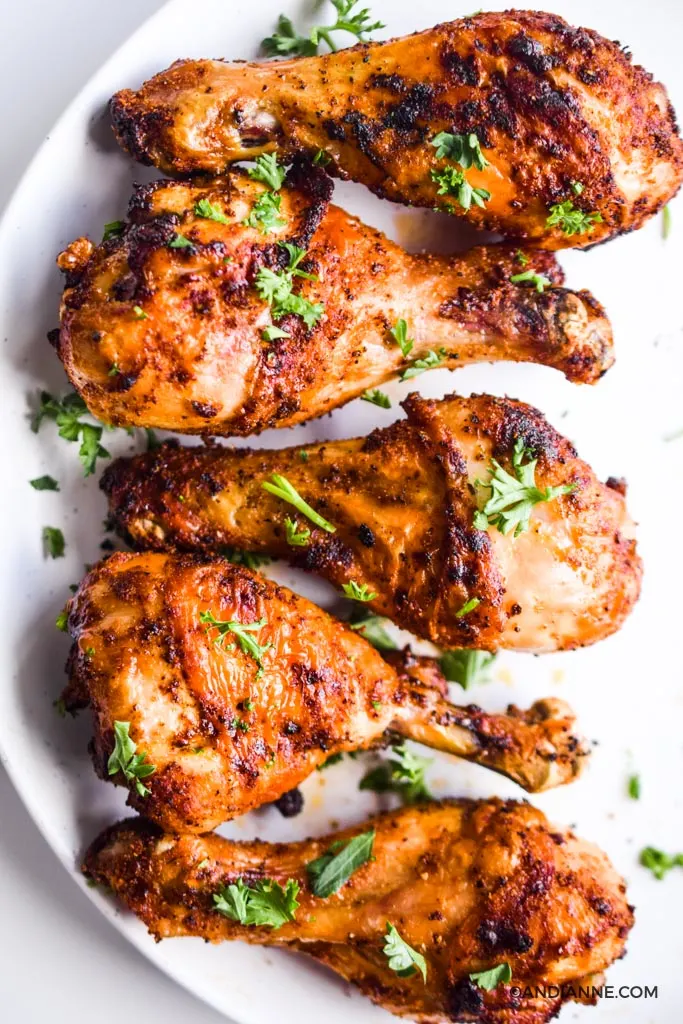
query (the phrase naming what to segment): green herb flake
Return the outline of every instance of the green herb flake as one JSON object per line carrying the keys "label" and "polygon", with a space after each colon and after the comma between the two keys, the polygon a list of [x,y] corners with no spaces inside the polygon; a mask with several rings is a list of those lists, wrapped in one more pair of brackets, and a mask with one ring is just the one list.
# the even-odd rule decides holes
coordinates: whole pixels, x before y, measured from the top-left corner
{"label": "green herb flake", "polygon": [[379,407],[387,409],[391,408],[391,402],[389,396],[385,393],[378,389],[373,389],[364,391],[361,396],[361,400],[369,402]]}
{"label": "green herb flake", "polygon": [[405,381],[418,376],[427,370],[440,366],[448,355],[447,351],[442,347],[435,351],[430,349],[425,356],[414,361],[407,369],[402,372],[399,379]]}
{"label": "green herb flake", "polygon": [[469,211],[473,203],[480,208],[484,208],[486,203],[491,197],[491,193],[484,188],[472,186],[461,169],[453,165],[448,165],[440,170],[432,169],[430,173],[431,178],[438,186],[437,195],[447,195],[455,197],[463,210]]}
{"label": "green herb flake", "polygon": [[473,981],[482,989],[489,992],[494,990],[501,984],[508,984],[512,978],[512,970],[508,962],[504,962],[494,967],[480,972],[473,972],[469,974],[469,978]]}
{"label": "green herb flake", "polygon": [[168,243],[170,248],[176,249],[191,248],[195,245],[191,240],[181,233],[176,233],[171,241]]}
{"label": "green herb flake", "polygon": [[285,520],[286,537],[288,545],[303,547],[309,545],[311,534],[311,530],[307,528],[299,529],[299,524],[288,516]]}
{"label": "green herb flake", "polygon": [[308,280],[317,281],[317,275],[299,270],[299,265],[306,255],[305,250],[291,243],[279,242],[278,244],[287,251],[289,258],[288,266],[284,270],[276,272],[266,267],[260,268],[255,280],[255,287],[260,297],[271,306],[273,318],[278,319],[289,313],[300,315],[310,330],[318,323],[324,312],[324,304],[314,303],[292,292],[295,276]]}
{"label": "green herb flake", "polygon": [[461,134],[454,134],[446,132],[441,132],[431,140],[431,145],[437,149],[436,155],[437,159],[446,158],[454,160],[465,170],[473,166],[480,170],[484,170],[490,163],[482,153],[479,139],[475,133]]}
{"label": "green herb flake", "polygon": [[431,798],[425,779],[425,772],[432,760],[416,755],[404,745],[392,746],[393,758],[370,770],[360,781],[359,790],[381,793],[390,792],[397,794],[405,805],[411,805]]}
{"label": "green herb flake", "polygon": [[639,863],[650,870],[656,879],[663,880],[667,873],[675,867],[683,867],[683,853],[670,855],[654,847],[646,847],[640,852]]}
{"label": "green herb flake", "polygon": [[550,287],[552,283],[546,276],[537,272],[532,269],[528,270],[510,277],[510,282],[516,284],[529,283],[533,285],[538,293],[543,293],[545,288]]}
{"label": "green herb flake", "polygon": [[37,434],[44,420],[52,420],[57,424],[59,437],[71,442],[80,442],[79,457],[84,469],[84,476],[94,473],[98,458],[110,458],[109,453],[100,443],[104,428],[102,424],[93,425],[80,419],[82,415],[90,415],[84,402],[75,392],[71,392],[60,398],[56,398],[44,391],[40,395],[40,405],[32,420],[31,429]]}
{"label": "green herb flake", "polygon": [[65,540],[61,529],[49,526],[43,528],[42,535],[43,545],[45,554],[53,559],[64,557],[65,551]]}
{"label": "green herb flake", "polygon": [[144,320],[149,319],[149,316],[143,309],[140,305],[133,305],[133,312],[136,319],[140,320]]}
{"label": "green herb flake", "polygon": [[440,666],[444,676],[449,682],[458,683],[465,691],[476,685],[482,684],[490,681],[489,671],[497,655],[486,651],[453,649],[444,652],[440,659]]}
{"label": "green herb flake", "polygon": [[425,983],[427,976],[427,966],[425,958],[415,950],[402,938],[397,930],[388,920],[386,926],[385,943],[383,951],[388,960],[388,965],[390,969],[402,977],[412,976],[418,969],[421,974]]}
{"label": "green herb flake", "polygon": [[521,249],[517,249],[515,253],[515,258],[521,266],[526,266],[530,262],[529,258]]}
{"label": "green herb flake", "polygon": [[319,149],[316,153],[313,158],[313,165],[328,166],[332,159],[331,156],[321,149]]}
{"label": "green herb flake", "polygon": [[258,230],[263,234],[268,234],[280,227],[285,226],[287,222],[280,214],[282,196],[278,193],[265,191],[256,200],[249,215],[244,222],[245,225]]}
{"label": "green herb flake", "polygon": [[342,589],[346,597],[361,602],[368,602],[373,600],[377,597],[377,593],[370,590],[368,584],[364,583],[361,585],[352,579],[349,583],[343,584]]}
{"label": "green herb flake", "polygon": [[115,361],[108,372],[108,376],[111,377],[119,375],[121,371],[117,363]]}
{"label": "green herb flake", "polygon": [[297,898],[300,888],[297,881],[289,878],[283,888],[278,882],[268,879],[263,879],[248,887],[241,877],[236,882],[222,887],[219,892],[213,895],[214,909],[224,916],[245,926],[263,926],[277,929],[294,920],[299,905]]}
{"label": "green herb flake", "polygon": [[150,790],[140,781],[156,772],[156,766],[146,762],[147,754],[143,752],[136,754],[137,746],[129,736],[130,722],[114,721],[114,732],[115,742],[114,749],[108,760],[107,769],[110,776],[122,772],[127,781],[134,781],[137,792],[142,797],[150,796]]}
{"label": "green herb flake", "polygon": [[280,190],[284,182],[286,175],[286,169],[278,163],[277,153],[265,153],[256,158],[254,166],[248,170],[249,176],[253,179],[261,182],[267,185],[272,191],[276,192]]}
{"label": "green herb flake", "polygon": [[333,38],[333,33],[344,32],[349,34],[360,41],[367,41],[370,33],[385,27],[380,21],[372,22],[369,8],[353,11],[362,0],[331,0],[337,14],[336,22],[328,25],[317,25],[306,35],[299,34],[292,23],[291,19],[282,14],[278,18],[276,30],[273,35],[263,39],[261,45],[264,52],[270,56],[311,56],[317,53],[321,41],[325,42],[332,52],[336,52],[338,48]]}
{"label": "green herb flake", "polygon": [[346,841],[335,841],[324,854],[306,865],[314,895],[320,898],[327,898],[338,891],[358,869],[372,859],[372,850],[376,832],[372,830]]}
{"label": "green herb flake", "polygon": [[455,618],[461,618],[467,615],[479,606],[481,602],[479,598],[473,597],[466,602],[459,610],[455,612]]}
{"label": "green herb flake", "polygon": [[264,655],[272,646],[271,641],[264,645],[260,645],[252,634],[259,632],[267,623],[266,618],[250,623],[241,623],[234,620],[228,621],[217,619],[210,610],[200,612],[200,620],[206,627],[207,635],[213,628],[219,632],[214,641],[216,645],[225,648],[225,641],[228,636],[234,636],[241,650],[246,654],[252,657],[258,666],[257,678],[263,674],[264,669],[262,661]]}
{"label": "green herb flake", "polygon": [[399,346],[404,358],[408,357],[414,345],[414,340],[407,337],[407,323],[405,319],[399,318],[393,328],[390,328],[389,332]]}
{"label": "green herb flake", "polygon": [[662,239],[667,240],[670,234],[672,225],[672,218],[670,206],[666,205],[662,210]]}
{"label": "green herb flake", "polygon": [[577,234],[590,233],[596,223],[600,223],[603,219],[599,212],[586,212],[575,207],[572,199],[568,199],[564,202],[552,205],[549,209],[549,213],[546,222],[546,227],[559,226],[565,235],[572,236]]}
{"label": "green herb flake", "polygon": [[273,473],[270,481],[264,481],[261,485],[264,490],[293,506],[316,525],[327,532],[336,533],[336,528],[312,508],[301,496],[286,478],[278,474]]}
{"label": "green herb flake", "polygon": [[56,618],[55,623],[57,629],[65,633],[68,631],[68,610],[66,605],[60,612]]}
{"label": "green herb flake", "polygon": [[639,800],[641,795],[641,782],[639,774],[633,774],[629,777],[628,782],[627,789],[629,797],[634,800]]}
{"label": "green herb flake", "polygon": [[282,338],[290,338],[291,336],[288,332],[275,325],[270,325],[263,329],[262,334],[262,339],[268,342]]}
{"label": "green herb flake", "polygon": [[120,236],[123,232],[125,228],[125,222],[120,220],[116,220],[114,221],[105,223],[103,231],[102,243],[106,242],[112,238]]}
{"label": "green herb flake", "polygon": [[359,632],[362,636],[378,650],[397,650],[397,645],[393,640],[386,630],[384,624],[387,620],[379,616],[371,615],[366,615],[362,612],[362,617],[349,623],[352,629]]}
{"label": "green herb flake", "polygon": [[235,565],[241,565],[253,571],[257,570],[263,566],[269,564],[271,560],[268,556],[259,553],[246,551],[234,548],[225,548],[220,552],[223,556]]}
{"label": "green herb flake", "polygon": [[60,491],[59,483],[51,475],[45,475],[29,481],[31,487],[37,491]]}
{"label": "green herb flake", "polygon": [[497,527],[500,532],[506,535],[513,530],[515,538],[529,529],[531,512],[536,504],[553,500],[557,497],[571,493],[576,489],[576,485],[549,486],[543,489],[537,487],[535,481],[535,471],[537,460],[532,457],[532,452],[526,448],[522,438],[517,438],[514,443],[512,460],[514,476],[508,473],[495,459],[491,460],[492,478],[488,481],[476,481],[477,486],[490,490],[490,495],[483,507],[475,513],[473,523],[476,529],[485,530],[490,526]]}
{"label": "green herb flake", "polygon": [[195,204],[194,213],[198,218],[207,219],[226,225],[230,224],[230,220],[218,205],[214,204],[206,198],[202,198]]}

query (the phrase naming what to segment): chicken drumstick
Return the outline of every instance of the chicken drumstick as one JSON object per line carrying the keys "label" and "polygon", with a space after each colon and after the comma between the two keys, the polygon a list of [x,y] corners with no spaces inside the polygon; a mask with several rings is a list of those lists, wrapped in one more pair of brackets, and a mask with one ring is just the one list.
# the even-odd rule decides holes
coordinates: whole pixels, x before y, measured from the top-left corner
{"label": "chicken drumstick", "polygon": [[[480,247],[463,256],[409,255],[378,232],[328,202],[332,181],[318,168],[298,166],[289,175],[290,184],[279,191],[278,223],[265,235],[247,222],[260,199],[273,193],[243,174],[204,187],[164,181],[136,190],[126,230],[97,247],[82,237],[58,257],[67,278],[57,349],[70,379],[94,415],[110,424],[155,427],[196,434],[248,435],[270,427],[289,426],[328,412],[421,360],[453,368],[475,361],[507,359],[543,363],[560,369],[570,380],[594,383],[613,362],[611,328],[601,308],[588,292],[572,292],[560,286],[564,277],[552,255],[500,246]],[[293,292],[288,306],[266,301],[264,290],[286,280],[294,245],[308,250],[292,278]],[[541,275],[540,292],[529,280],[515,281],[533,272]],[[402,346],[392,332],[402,319],[406,328]]]}
{"label": "chicken drumstick", "polygon": [[111,112],[118,141],[137,159],[181,176],[198,171],[219,174],[229,163],[276,150],[285,156],[324,151],[335,174],[364,183],[379,196],[415,206],[438,207],[468,218],[473,224],[552,249],[588,245],[639,227],[677,192],[683,175],[683,147],[666,91],[618,45],[590,30],[573,28],[553,13],[509,11],[478,14],[400,39],[363,44],[328,55],[260,64],[211,60],[181,60],[143,85],[139,91],[123,90],[112,99]]}
{"label": "chicken drumstick", "polygon": [[[301,951],[331,967],[386,1010],[428,1024],[475,1021],[491,1024],[542,1024],[554,1017],[569,994],[544,997],[523,994],[540,986],[575,987],[599,983],[599,973],[622,955],[633,918],[622,880],[601,851],[565,830],[553,829],[539,810],[515,802],[457,800],[423,805],[386,814],[324,839],[273,845],[263,842],[233,842],[218,836],[165,836],[144,820],[124,821],[104,831],[86,853],[83,871],[107,887],[144,922],[156,939],[189,935],[216,942],[235,939]],[[373,853],[330,895],[320,896],[312,863],[363,833]],[[259,885],[272,893],[275,882],[289,895],[286,912],[266,925],[250,923],[248,903],[242,908],[231,898],[238,888],[258,891]],[[390,959],[385,948],[390,925],[422,960],[425,978],[417,967],[399,973],[402,961]],[[512,975],[487,992],[471,975],[508,964]]]}
{"label": "chicken drumstick", "polygon": [[69,628],[75,642],[70,656],[70,681],[63,699],[68,710],[92,704],[94,722],[93,758],[99,775],[130,786],[130,803],[170,831],[205,831],[291,791],[332,754],[366,748],[380,742],[387,730],[493,768],[534,791],[569,781],[580,771],[587,750],[573,731],[574,718],[563,701],[541,700],[525,713],[511,707],[507,716],[487,715],[476,707],[460,708],[448,703],[434,685],[435,666],[407,663],[397,671],[360,635],[294,593],[221,559],[210,561],[193,556],[117,554],[90,571],[70,604]]}
{"label": "chicken drumstick", "polygon": [[592,643],[617,630],[637,599],[642,571],[623,493],[602,483],[538,411],[520,402],[483,396],[426,401],[413,394],[403,403],[409,417],[366,437],[283,450],[163,447],[157,451],[117,461],[103,474],[102,485],[109,497],[110,516],[121,533],[143,548],[215,551],[226,545],[290,559],[297,566],[318,572],[410,631],[443,647],[512,648],[539,651],[567,649]]}

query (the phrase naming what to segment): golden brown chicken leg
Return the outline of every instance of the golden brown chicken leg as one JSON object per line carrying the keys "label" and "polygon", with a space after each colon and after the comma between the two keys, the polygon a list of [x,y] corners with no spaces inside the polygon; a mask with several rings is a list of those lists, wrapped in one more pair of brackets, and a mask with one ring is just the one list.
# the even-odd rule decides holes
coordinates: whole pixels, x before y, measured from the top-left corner
{"label": "golden brown chicken leg", "polygon": [[[475,707],[458,708],[445,700],[420,662],[392,668],[370,644],[352,630],[292,592],[221,559],[211,561],[191,556],[117,554],[90,571],[70,604],[69,629],[74,639],[65,704],[70,711],[91,703],[94,717],[93,757],[98,774],[130,787],[129,802],[170,831],[204,831],[292,790],[332,754],[366,748],[379,743],[387,730],[501,771],[532,791],[570,781],[580,771],[587,749],[573,731],[574,717],[563,701],[539,701],[526,713],[510,707],[508,715],[488,715]],[[115,722],[126,723],[127,736],[137,747],[122,755]],[[136,757],[155,770],[138,773]]]}
{"label": "golden brown chicken leg", "polygon": [[[388,1011],[428,1024],[472,1020],[489,1024],[543,1024],[557,1014],[568,992],[548,998],[524,994],[526,988],[588,984],[622,954],[634,918],[626,901],[624,884],[600,849],[550,825],[539,810],[515,802],[459,800],[418,806],[380,816],[338,834],[297,843],[232,842],[217,836],[164,836],[144,820],[125,821],[104,831],[86,852],[83,871],[107,887],[145,923],[156,939],[188,935],[216,942],[235,939],[298,950],[328,965]],[[292,894],[297,883],[296,908],[289,899],[289,920],[278,928],[239,923],[229,888],[241,880],[254,890],[267,878]],[[334,842],[343,843],[372,830],[372,854],[332,896],[316,896],[310,864],[326,854]],[[389,922],[424,962],[425,979],[417,969],[403,977],[393,969],[384,950]],[[507,964],[512,977],[486,992],[471,975]]]}
{"label": "golden brown chicken leg", "polygon": [[[594,383],[613,362],[611,328],[602,310],[589,293],[560,288],[564,276],[550,254],[489,245],[459,257],[411,255],[339,208],[327,206],[332,182],[319,168],[295,167],[289,185],[278,192],[280,223],[267,235],[246,223],[259,198],[272,193],[243,174],[203,187],[163,181],[138,189],[131,203],[130,222],[123,233],[96,248],[84,238],[73,242],[58,260],[67,277],[57,349],[69,377],[95,416],[111,424],[159,427],[185,433],[243,435],[320,416],[426,357],[451,368],[475,361],[507,359],[543,363],[560,369],[570,380]],[[308,327],[300,314],[291,312],[279,318],[259,292],[261,276],[272,270],[281,273],[291,254],[280,242],[309,249],[300,269],[318,279],[295,278],[295,294],[319,306],[320,319]],[[413,345],[405,355],[391,332],[402,318]],[[548,289],[510,280],[532,271],[544,275]]]}
{"label": "golden brown chicken leg", "polygon": [[[276,451],[184,448],[167,445],[155,452],[117,461],[103,474],[102,485],[109,497],[110,515],[119,530],[140,547],[217,551],[225,544],[288,559],[360,594],[374,610],[441,647],[512,648],[539,651],[566,649],[593,643],[618,629],[638,597],[641,573],[632,524],[621,492],[599,482],[567,441],[554,431],[539,412],[523,403],[484,396],[426,401],[413,394],[404,404],[409,418],[361,438]],[[527,530],[518,535],[481,522],[481,511],[492,476],[504,480],[511,513],[525,494],[533,501]],[[335,531],[322,528],[281,497],[266,490],[276,473]],[[539,460],[535,470],[535,491],[523,489],[516,476],[527,471],[515,467],[519,445]],[[574,490],[540,502],[538,491],[550,486]],[[493,475],[492,457],[500,466]]]}
{"label": "golden brown chicken leg", "polygon": [[[640,226],[677,192],[683,173],[683,148],[666,92],[616,44],[589,30],[573,28],[556,15],[526,11],[479,14],[400,39],[360,45],[325,56],[255,64],[201,60],[179,61],[135,91],[121,90],[110,104],[115,132],[121,144],[137,159],[182,175],[197,171],[220,174],[230,162],[277,150],[286,157],[323,150],[336,174],[364,183],[379,196],[416,206],[444,208],[476,225],[537,243],[548,249],[588,245]],[[461,193],[462,177],[481,194]],[[467,142],[476,135],[484,160]]]}

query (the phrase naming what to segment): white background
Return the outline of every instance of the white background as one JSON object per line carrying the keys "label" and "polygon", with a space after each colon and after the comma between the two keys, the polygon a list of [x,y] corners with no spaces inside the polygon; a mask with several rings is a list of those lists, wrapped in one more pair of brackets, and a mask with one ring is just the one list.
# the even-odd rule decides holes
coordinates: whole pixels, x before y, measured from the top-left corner
{"label": "white background", "polygon": [[[35,827],[1,766],[0,769],[0,1020],[19,1024],[81,1024],[96,1019],[102,1022],[143,1020],[148,1024],[217,1024],[226,1020],[163,975],[120,936],[71,881]],[[22,0],[3,6],[0,72],[0,119],[4,137],[0,162],[0,208],[5,204],[27,164],[65,106],[99,66],[144,19],[163,5],[164,0],[119,0],[106,6],[95,0],[71,0],[60,4],[49,0]],[[40,216],[40,201],[37,197],[36,216]]]}
{"label": "white background", "polygon": [[[597,1010],[566,1007],[561,1019],[640,1024],[679,1024],[681,984],[680,965],[683,870],[658,883],[637,864],[637,851],[649,842],[671,851],[683,848],[682,785],[680,606],[683,440],[669,444],[662,439],[683,426],[680,268],[683,264],[683,200],[673,203],[673,236],[664,245],[659,223],[586,254],[562,254],[572,287],[590,287],[610,311],[617,339],[618,364],[597,389],[578,389],[542,367],[479,367],[424,375],[422,391],[436,398],[452,388],[514,394],[542,408],[602,475],[626,473],[631,483],[630,506],[641,523],[640,544],[647,568],[643,599],[621,634],[591,650],[533,660],[524,655],[501,657],[495,683],[472,696],[493,711],[513,697],[524,706],[545,693],[566,697],[575,707],[586,735],[601,740],[589,772],[575,785],[533,800],[549,814],[605,848],[626,877],[639,913],[626,960],[609,973],[612,982],[660,983],[663,996],[658,1004],[606,1003]],[[23,740],[11,770],[44,819],[63,826],[83,825],[61,842],[71,866],[84,836],[96,832],[88,817],[114,800],[114,790],[94,780],[84,749],[87,723],[65,729],[48,710],[66,643],[51,630],[55,606],[97,543],[88,510],[99,510],[94,483],[75,523],[75,499],[25,497],[26,478],[51,467],[36,460],[60,458],[65,496],[85,491],[72,453],[43,434],[36,439],[16,426],[25,414],[22,376],[8,369],[4,442],[18,471],[4,474],[18,497],[5,490],[6,509],[24,517],[3,535],[9,550],[3,568],[11,600],[1,620],[27,704],[10,702],[17,691],[8,686],[4,710],[21,719]],[[0,1022],[78,1024],[92,1020],[208,1024],[224,1020],[163,978],[90,907],[33,827],[5,776],[0,774]],[[0,102],[3,137],[0,204],[67,101],[142,19],[161,6],[161,0],[121,0],[108,7],[94,0],[20,0],[3,19]],[[106,179],[96,187],[77,175],[84,153],[75,153],[73,180],[69,155],[83,142],[80,119],[72,146],[64,147],[31,199],[0,259],[23,277],[11,295],[16,311],[5,333],[16,350],[30,343],[38,354],[28,367],[33,388],[57,370],[36,337],[41,279],[50,275],[51,301],[56,307],[55,218],[64,219],[61,242],[118,214],[115,195],[126,196],[133,170],[116,151],[107,158]],[[155,948],[140,930],[126,924],[131,939],[167,962],[167,968],[236,1013],[235,998],[241,999],[241,1019],[279,1024],[379,1019],[360,999],[349,1005],[339,985],[286,958],[262,958],[233,946],[214,951],[187,941]],[[250,56],[279,9],[301,7],[300,0],[178,0],[165,27],[145,36],[111,88],[157,69],[183,51]],[[637,58],[667,83],[679,111],[683,111],[683,78],[679,52],[680,0],[659,0],[645,9],[639,0],[549,0],[565,16],[631,43]],[[333,773],[345,801],[341,818],[355,820],[366,811],[341,767],[309,781],[309,815],[290,826],[298,835],[326,829]],[[398,33],[473,9],[476,3],[423,0],[418,14],[410,0],[374,0],[372,8]],[[521,795],[484,771],[438,760],[435,793]],[[70,550],[64,564],[44,564],[38,547],[44,507],[57,508],[62,499]],[[338,198],[371,223],[400,237],[407,213],[370,200],[364,191],[345,185]],[[314,428],[332,437],[367,431],[360,419],[377,413],[354,404]],[[634,768],[643,775],[644,796],[638,805],[625,797],[625,779]],[[12,720],[0,715],[0,745],[6,746]],[[328,786],[327,800],[312,797],[324,781]],[[390,384],[393,399],[403,398],[404,386]],[[21,590],[26,580],[33,587],[29,601]],[[271,435],[267,444],[293,443]],[[47,747],[44,717],[52,723]],[[412,210],[413,230],[422,215]]]}

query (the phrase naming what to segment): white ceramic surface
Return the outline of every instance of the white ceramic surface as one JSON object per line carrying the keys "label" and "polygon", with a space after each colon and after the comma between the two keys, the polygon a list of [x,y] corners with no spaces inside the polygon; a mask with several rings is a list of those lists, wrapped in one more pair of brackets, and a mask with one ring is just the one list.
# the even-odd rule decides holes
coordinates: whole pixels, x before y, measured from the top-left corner
{"label": "white ceramic surface", "polygon": [[[676,639],[680,617],[677,585],[683,560],[677,534],[682,499],[683,440],[664,440],[683,428],[683,314],[678,306],[683,248],[683,203],[673,202],[671,236],[663,242],[660,222],[592,252],[562,254],[570,285],[590,288],[607,307],[615,326],[618,364],[597,388],[575,388],[549,369],[527,366],[485,366],[424,374],[418,381],[422,393],[437,397],[453,389],[515,395],[540,407],[599,473],[628,476],[630,505],[639,522],[646,576],[642,600],[621,634],[587,651],[538,658],[503,654],[497,661],[494,683],[467,695],[493,711],[512,699],[524,706],[545,693],[563,696],[575,706],[585,733],[599,741],[588,773],[572,786],[533,799],[548,814],[604,847],[628,880],[638,916],[626,959],[610,970],[610,983],[659,985],[658,1001],[604,1000],[598,1008],[566,1008],[562,1019],[674,1024],[680,1013],[680,913],[683,896],[683,870],[659,883],[637,864],[637,852],[648,843],[671,851],[683,849],[681,806],[683,688]],[[55,322],[61,282],[53,263],[56,251],[81,232],[98,238],[103,223],[123,214],[132,181],[150,177],[115,148],[102,111],[115,89],[137,83],[178,56],[252,57],[282,9],[296,17],[309,5],[291,0],[175,0],[155,16],[105,65],[65,113],[25,175],[0,227],[0,319],[4,344],[3,401],[7,430],[4,576],[0,755],[42,833],[81,886],[77,857],[98,829],[124,812],[122,793],[94,778],[87,755],[88,717],[75,722],[58,719],[51,706],[62,684],[67,642],[52,626],[71,584],[98,555],[105,505],[93,478],[83,481],[75,447],[59,440],[49,424],[35,437],[27,427],[28,400],[37,389],[66,390],[64,376],[44,336]],[[210,948],[193,939],[154,945],[140,925],[94,890],[88,894],[125,935],[162,969],[241,1024],[318,1022],[367,1024],[389,1018],[317,966],[286,954],[234,944]],[[677,45],[681,19],[676,3],[602,0],[599,5],[564,1],[542,6],[632,45],[636,59],[667,83],[675,105],[683,111],[683,74]],[[295,838],[361,819],[377,806],[375,797],[355,790],[362,764],[349,762],[317,774],[305,784],[306,813],[288,822],[269,809],[232,824],[226,831],[237,837]],[[380,203],[358,186],[337,187],[337,201],[412,248],[463,244],[452,224],[441,218]],[[257,443],[270,447],[318,437],[344,437],[390,421],[409,385],[394,383],[387,388],[395,402],[389,412],[358,402],[307,428],[264,434]],[[429,780],[436,794],[521,796],[514,786],[478,768],[435,755]],[[371,9],[388,24],[384,35],[399,34],[469,12],[469,7],[438,0],[376,0]],[[280,566],[277,577],[331,608],[336,600],[330,589]],[[68,557],[44,562],[39,534],[45,524],[63,527]],[[48,471],[61,480],[60,494],[33,492],[26,481]],[[633,770],[642,775],[643,795],[637,803],[626,797],[626,779]],[[105,439],[112,454],[132,449],[137,442],[118,432]]]}

